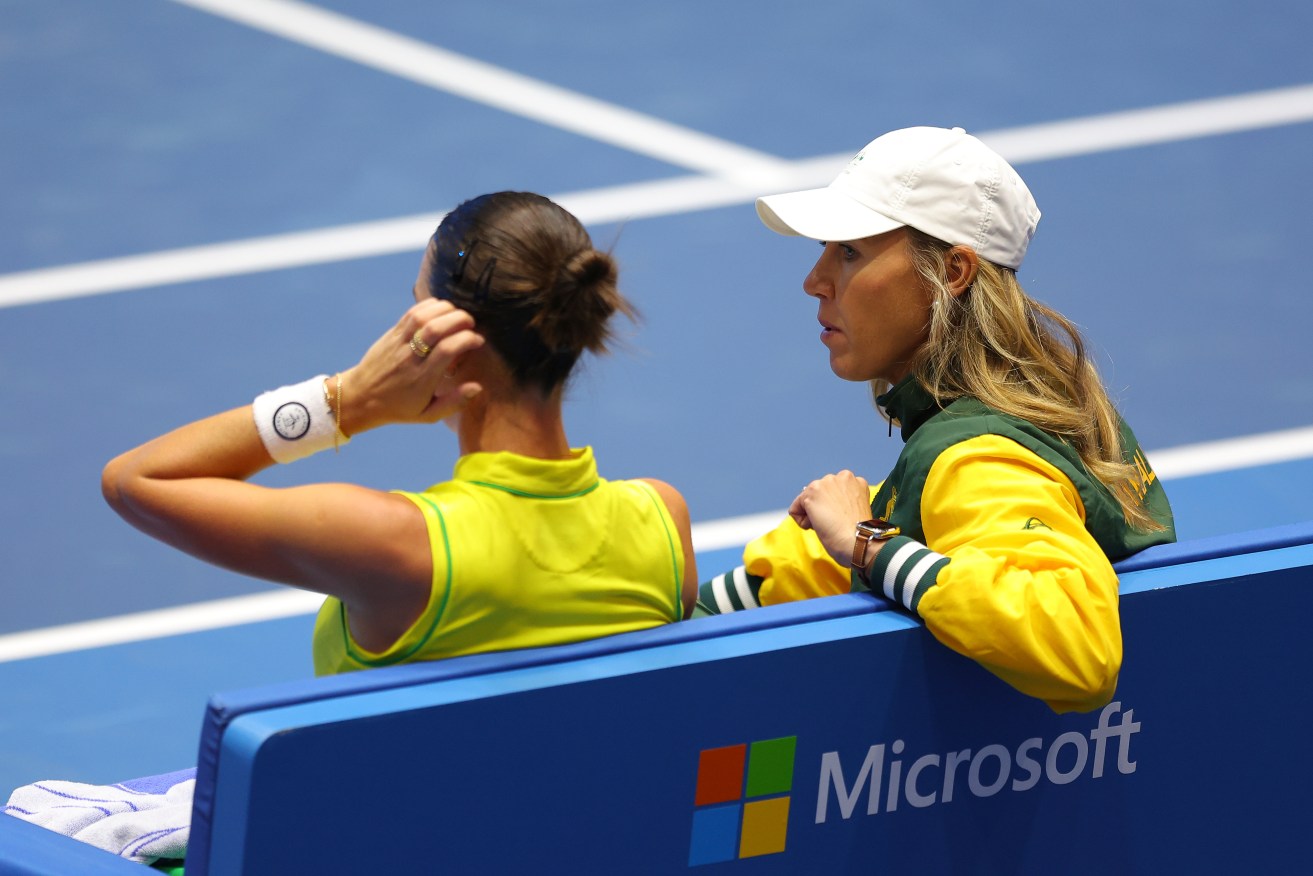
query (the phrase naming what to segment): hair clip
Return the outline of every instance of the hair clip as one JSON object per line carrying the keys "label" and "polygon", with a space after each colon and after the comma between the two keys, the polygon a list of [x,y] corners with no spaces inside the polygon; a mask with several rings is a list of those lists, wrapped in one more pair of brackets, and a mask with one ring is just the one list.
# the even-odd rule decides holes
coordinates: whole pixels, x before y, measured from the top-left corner
{"label": "hair clip", "polygon": [[468,261],[480,243],[476,238],[466,247],[458,251],[456,264],[450,274],[450,278],[453,283],[460,283],[463,281]]}
{"label": "hair clip", "polygon": [[481,305],[486,303],[488,299],[495,269],[497,264],[497,260],[495,256],[486,262],[474,287],[474,295],[476,303]]}

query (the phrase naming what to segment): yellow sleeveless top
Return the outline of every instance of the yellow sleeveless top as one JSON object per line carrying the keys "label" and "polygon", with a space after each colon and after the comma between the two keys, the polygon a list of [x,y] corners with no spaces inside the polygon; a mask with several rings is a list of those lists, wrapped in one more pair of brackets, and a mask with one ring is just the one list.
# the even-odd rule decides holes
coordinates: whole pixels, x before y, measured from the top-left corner
{"label": "yellow sleeveless top", "polygon": [[344,605],[337,598],[328,597],[318,613],[312,641],[316,675],[483,652],[567,643],[652,627],[681,619],[684,556],[677,531],[664,503],[650,485],[639,481],[608,481],[599,477],[591,448],[582,448],[567,460],[541,460],[505,452],[468,454],[456,462],[453,479],[418,493],[399,492],[417,505],[425,516],[434,561],[430,599],[421,617],[385,652],[370,652],[351,638]]}

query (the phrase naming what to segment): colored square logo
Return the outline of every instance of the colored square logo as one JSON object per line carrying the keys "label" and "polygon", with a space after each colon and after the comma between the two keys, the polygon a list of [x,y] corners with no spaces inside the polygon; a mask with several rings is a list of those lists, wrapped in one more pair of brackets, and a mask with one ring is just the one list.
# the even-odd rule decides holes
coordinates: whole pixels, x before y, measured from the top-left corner
{"label": "colored square logo", "polygon": [[744,858],[784,852],[790,801],[790,796],[769,799],[749,802],[744,805],[741,837],[739,845],[739,857]]}
{"label": "colored square logo", "polygon": [[734,860],[737,855],[739,826],[742,808],[739,803],[695,810],[694,814],[689,859],[689,866]]}
{"label": "colored square logo", "polygon": [[700,754],[695,805],[700,806],[739,800],[743,793],[744,770],[747,745],[740,745],[704,750]]}
{"label": "colored square logo", "polygon": [[745,794],[748,798],[787,793],[791,790],[796,743],[796,736],[760,741],[752,743],[749,762],[750,766]]}
{"label": "colored square logo", "polygon": [[689,860],[690,866],[779,853],[785,850],[797,737],[782,737],[703,750],[699,756]]}

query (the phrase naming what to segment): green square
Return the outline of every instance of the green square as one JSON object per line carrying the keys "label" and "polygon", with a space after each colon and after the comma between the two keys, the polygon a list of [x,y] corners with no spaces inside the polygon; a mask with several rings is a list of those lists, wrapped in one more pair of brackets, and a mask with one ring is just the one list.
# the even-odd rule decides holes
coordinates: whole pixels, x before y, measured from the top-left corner
{"label": "green square", "polygon": [[796,745],[796,735],[782,738],[753,742],[750,747],[746,793],[748,797],[785,793],[791,791]]}

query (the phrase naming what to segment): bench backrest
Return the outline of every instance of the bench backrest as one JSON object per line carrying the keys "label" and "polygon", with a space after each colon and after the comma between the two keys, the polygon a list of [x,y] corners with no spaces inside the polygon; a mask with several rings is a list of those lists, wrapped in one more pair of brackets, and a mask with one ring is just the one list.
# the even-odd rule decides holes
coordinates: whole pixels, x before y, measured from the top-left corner
{"label": "bench backrest", "polygon": [[387,872],[441,867],[444,872],[668,873],[751,858],[752,873],[989,872],[1259,872],[1301,858],[1313,753],[1305,738],[1311,707],[1302,671],[1313,663],[1305,618],[1313,616],[1313,524],[1153,549],[1119,566],[1126,659],[1115,702],[1092,714],[1057,716],[937,643],[918,625],[871,595],[850,595],[702,620],[572,646],[457,659],[214,697],[203,734],[188,875]]}

